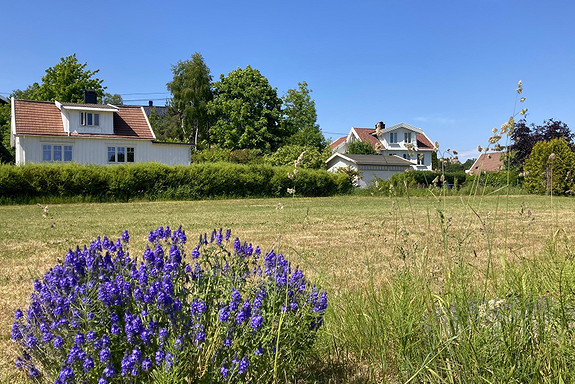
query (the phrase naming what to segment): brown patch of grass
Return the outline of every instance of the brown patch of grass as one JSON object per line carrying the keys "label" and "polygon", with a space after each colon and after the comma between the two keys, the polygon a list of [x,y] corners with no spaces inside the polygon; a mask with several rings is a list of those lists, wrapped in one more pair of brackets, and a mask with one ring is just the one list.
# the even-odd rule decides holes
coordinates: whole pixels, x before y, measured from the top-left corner
{"label": "brown patch of grass", "polygon": [[[149,230],[166,225],[176,229],[180,224],[185,229],[190,243],[194,244],[199,233],[209,232],[214,228],[232,228],[234,235],[268,250],[273,247],[287,255],[294,265],[300,265],[311,279],[320,281],[330,293],[330,300],[337,300],[338,292],[351,290],[364,286],[370,280],[376,284],[384,284],[387,276],[410,263],[425,263],[430,274],[436,278],[438,288],[443,282],[444,266],[450,263],[469,263],[480,276],[485,273],[489,257],[496,268],[499,255],[505,254],[507,259],[526,258],[543,250],[546,241],[555,230],[562,228],[571,236],[575,227],[575,204],[571,198],[554,198],[551,206],[549,198],[540,196],[486,197],[470,200],[454,197],[437,200],[432,198],[343,197],[173,202],[141,202],[122,204],[75,204],[50,206],[51,218],[44,218],[38,206],[0,206],[0,377],[0,381],[10,380],[15,376],[13,343],[9,340],[13,316],[16,309],[25,307],[32,288],[32,282],[64,257],[68,248],[90,243],[98,234],[116,239],[127,228],[131,234],[130,248],[134,257],[143,254]],[[276,209],[278,202],[284,205],[283,210]]]}

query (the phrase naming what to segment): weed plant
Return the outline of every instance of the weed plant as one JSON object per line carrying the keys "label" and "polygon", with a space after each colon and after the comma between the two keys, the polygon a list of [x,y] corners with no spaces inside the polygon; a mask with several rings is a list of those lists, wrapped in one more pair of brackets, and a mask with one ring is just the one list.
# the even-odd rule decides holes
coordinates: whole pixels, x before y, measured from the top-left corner
{"label": "weed plant", "polygon": [[[508,174],[504,185],[490,186],[486,175],[475,177],[461,190],[448,188],[444,177],[437,183],[426,188],[411,188],[410,182],[375,184],[370,193],[384,194],[393,197],[394,255],[401,259],[402,266],[379,283],[372,274],[368,283],[358,288],[341,292],[336,302],[346,304],[332,306],[328,311],[326,334],[333,337],[337,346],[329,350],[332,358],[363,364],[365,381],[400,383],[558,383],[575,382],[575,342],[572,335],[575,322],[575,265],[571,239],[558,229],[550,239],[544,252],[513,257],[508,253],[510,202],[512,176]],[[454,231],[446,202],[449,195],[459,195],[466,212],[463,218],[469,225]],[[412,210],[410,197],[425,193],[432,196],[435,201],[434,212],[427,211],[427,218]],[[480,213],[485,198],[492,192],[501,196],[493,217]],[[475,254],[478,237],[484,240],[487,256],[483,263],[474,263],[466,256]],[[429,228],[423,236],[418,237],[408,233],[415,225],[415,218],[429,222]],[[513,117],[490,138],[490,144],[495,144],[513,128]],[[440,244],[441,255],[430,262],[429,249],[439,249],[433,244]],[[496,227],[494,218],[504,214],[505,219]],[[397,196],[404,196],[402,207],[396,203]],[[371,269],[375,260],[369,259],[366,266]],[[503,237],[502,241],[495,243],[493,239]],[[550,197],[548,203],[552,206],[554,200]]]}

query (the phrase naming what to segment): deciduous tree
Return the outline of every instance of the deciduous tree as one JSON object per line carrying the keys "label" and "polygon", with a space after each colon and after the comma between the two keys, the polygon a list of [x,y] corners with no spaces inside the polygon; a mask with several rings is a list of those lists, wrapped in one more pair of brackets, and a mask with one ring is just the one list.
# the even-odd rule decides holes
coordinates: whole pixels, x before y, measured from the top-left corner
{"label": "deciduous tree", "polygon": [[557,138],[562,138],[566,140],[569,146],[573,147],[574,134],[571,132],[566,124],[560,121],[552,119],[547,120],[541,125],[532,124],[528,127],[525,118],[516,122],[514,129],[511,135],[511,139],[513,142],[509,148],[510,156],[511,166],[518,169],[522,168],[525,161],[529,156],[537,142],[544,141],[548,141]]}
{"label": "deciduous tree", "polygon": [[229,149],[238,149],[249,148],[260,149],[266,152],[274,151],[283,143],[289,132],[279,124],[280,120],[282,103],[277,94],[276,89],[271,87],[267,79],[256,69],[248,66],[244,69],[239,68],[231,72],[227,76],[221,75],[220,80],[214,84],[214,99],[209,104],[209,110],[215,121],[210,128],[210,139],[218,146]]}
{"label": "deciduous tree", "polygon": [[525,176],[524,185],[528,191],[536,193],[546,193],[563,194],[574,188],[575,155],[564,138],[555,138],[549,141],[540,141],[535,144],[531,153],[525,162],[524,167]]}
{"label": "deciduous tree", "polygon": [[201,54],[197,52],[192,55],[191,60],[179,61],[176,65],[172,66],[173,80],[167,84],[167,88],[172,94],[172,98],[170,104],[179,116],[181,129],[180,140],[187,142],[192,142],[197,145],[199,141],[210,142],[209,132],[210,124],[210,117],[208,113],[208,103],[213,99],[212,86],[212,77],[209,69],[205,63]]}
{"label": "deciduous tree", "polygon": [[290,134],[285,143],[291,145],[309,146],[314,147],[321,151],[326,146],[326,141],[317,123],[317,114],[315,106],[315,101],[310,97],[311,90],[308,89],[308,85],[305,81],[298,84],[298,89],[289,89],[282,99],[284,106],[283,113],[285,116],[282,122],[286,131]]}
{"label": "deciduous tree", "polygon": [[25,90],[18,90],[14,91],[13,96],[17,98],[46,101],[55,101],[81,103],[84,101],[84,94],[85,90],[94,90],[100,99],[104,94],[104,88],[102,85],[103,80],[93,77],[99,70],[90,71],[86,69],[87,63],[81,64],[78,61],[75,54],[61,58],[61,61],[53,67],[48,68],[40,84],[34,83]]}

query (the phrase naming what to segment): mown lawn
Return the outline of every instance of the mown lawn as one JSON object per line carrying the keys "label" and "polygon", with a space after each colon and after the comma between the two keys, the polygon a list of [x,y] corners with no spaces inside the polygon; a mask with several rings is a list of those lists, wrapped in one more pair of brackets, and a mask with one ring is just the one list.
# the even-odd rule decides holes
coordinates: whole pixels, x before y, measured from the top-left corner
{"label": "mown lawn", "polygon": [[[427,280],[438,295],[448,291],[455,265],[464,264],[473,281],[479,283],[496,275],[503,265],[516,264],[544,256],[549,238],[561,236],[566,247],[573,243],[575,231],[575,199],[561,197],[519,196],[395,198],[366,196],[343,196],[320,198],[220,200],[180,202],[138,202],[122,204],[70,204],[49,206],[47,217],[40,206],[0,206],[0,358],[0,381],[10,380],[23,381],[14,368],[15,351],[9,335],[15,309],[26,306],[33,282],[65,255],[68,248],[89,243],[98,235],[118,238],[125,228],[131,235],[131,255],[142,255],[148,232],[160,226],[183,227],[192,242],[198,234],[217,228],[231,228],[233,235],[266,249],[274,248],[286,254],[293,264],[302,266],[307,276],[328,290],[330,310],[318,350],[320,368],[307,379],[311,382],[329,380],[337,382],[389,381],[400,382],[411,376],[404,366],[396,363],[385,365],[387,349],[378,360],[350,345],[343,325],[357,309],[348,299],[355,294],[387,287],[397,274],[410,269],[425,270]],[[359,323],[350,322],[349,327],[357,327]],[[489,291],[498,291],[490,285]]]}

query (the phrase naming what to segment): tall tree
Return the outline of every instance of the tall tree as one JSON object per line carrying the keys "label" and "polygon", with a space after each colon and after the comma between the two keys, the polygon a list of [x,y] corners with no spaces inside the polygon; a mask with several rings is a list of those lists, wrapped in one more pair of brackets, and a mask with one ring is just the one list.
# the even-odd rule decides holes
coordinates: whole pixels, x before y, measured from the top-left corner
{"label": "tall tree", "polygon": [[317,123],[317,114],[315,106],[315,102],[310,95],[312,91],[308,88],[308,84],[305,81],[298,84],[298,89],[289,89],[282,99],[284,104],[283,112],[285,116],[283,123],[286,130],[290,135],[287,139],[287,144],[296,145],[317,147],[320,151],[326,145],[326,141]]}
{"label": "tall tree", "polygon": [[123,105],[123,99],[120,94],[115,94],[105,93],[102,99],[103,104],[122,105]]}
{"label": "tall tree", "polygon": [[548,141],[540,141],[535,144],[531,153],[525,162],[524,167],[525,174],[524,186],[528,191],[536,193],[546,193],[563,194],[573,190],[575,187],[573,171],[575,168],[575,154],[571,149],[567,141],[562,136]]}
{"label": "tall tree", "polygon": [[220,80],[214,84],[214,99],[209,105],[210,114],[216,119],[210,130],[211,138],[218,146],[229,149],[238,149],[249,148],[260,149],[266,152],[275,151],[284,141],[288,134],[285,128],[280,125],[281,107],[282,101],[277,95],[276,89],[271,87],[267,79],[256,69],[248,66],[244,69],[239,68],[231,72],[227,76],[221,75]]}
{"label": "tall tree", "polygon": [[70,102],[79,103],[84,102],[84,90],[94,90],[100,99],[104,94],[104,88],[102,85],[103,80],[93,77],[99,70],[92,71],[84,69],[88,63],[80,64],[78,61],[75,54],[61,58],[61,62],[47,69],[41,84],[35,83],[30,86],[24,91],[18,90],[14,91],[15,98],[24,98],[34,100]]}
{"label": "tall tree", "polygon": [[574,135],[565,123],[552,119],[546,120],[540,125],[531,124],[529,127],[524,119],[517,121],[511,136],[513,142],[509,149],[511,154],[511,165],[517,168],[521,168],[537,143],[543,141],[548,141],[557,138],[562,138],[567,142],[569,146],[573,148],[573,143]]}
{"label": "tall tree", "polygon": [[208,113],[208,104],[213,98],[210,70],[205,63],[201,54],[197,52],[192,55],[191,60],[179,61],[176,65],[172,66],[173,80],[167,84],[168,90],[172,93],[171,106],[179,114],[181,131],[179,139],[186,142],[192,142],[197,146],[199,141],[203,141],[209,145],[210,139],[209,135],[210,121],[210,117]]}
{"label": "tall tree", "polygon": [[533,147],[537,141],[532,130],[526,123],[526,119],[522,119],[514,123],[516,124],[511,135],[512,145],[508,148],[511,155],[510,162],[512,166],[519,169],[530,154]]}

